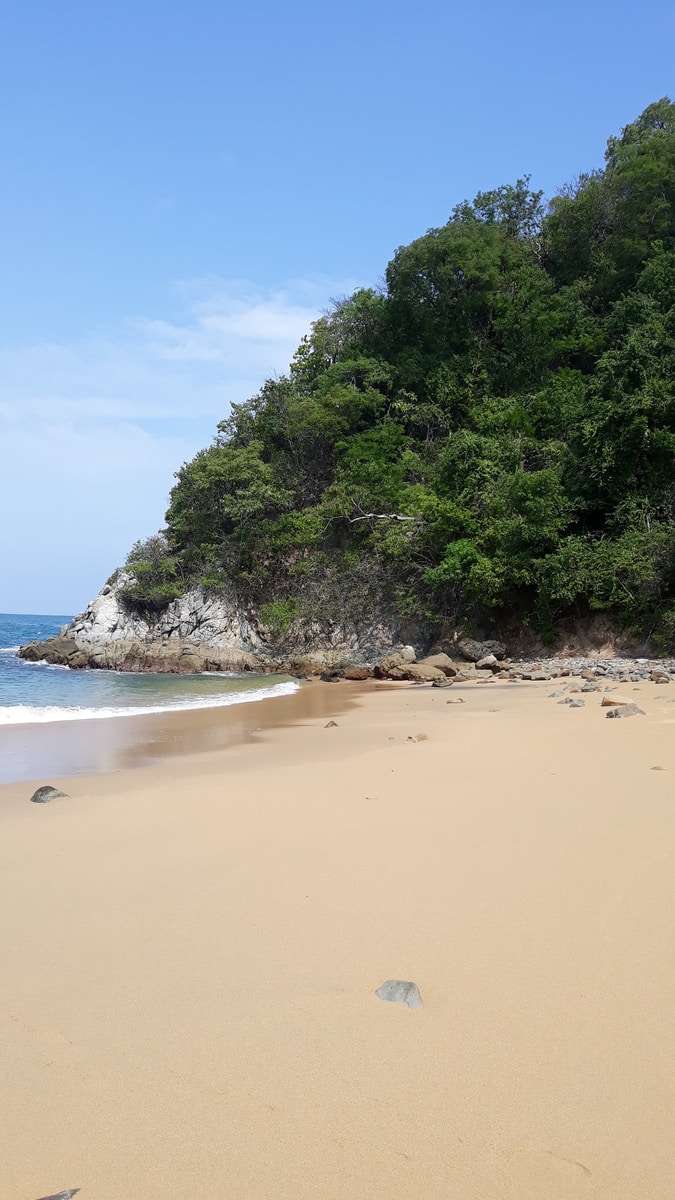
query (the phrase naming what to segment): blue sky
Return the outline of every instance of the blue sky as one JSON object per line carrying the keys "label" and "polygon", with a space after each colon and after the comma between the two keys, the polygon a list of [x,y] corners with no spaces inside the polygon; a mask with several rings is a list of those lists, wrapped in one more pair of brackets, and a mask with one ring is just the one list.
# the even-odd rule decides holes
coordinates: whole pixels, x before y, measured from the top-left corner
{"label": "blue sky", "polygon": [[255,392],[266,375],[283,370],[300,338],[331,297],[379,280],[393,249],[447,219],[454,203],[528,172],[547,195],[582,170],[601,165],[605,141],[652,101],[674,91],[675,8],[670,2],[565,4],[368,1],[335,5],[260,2],[246,7],[207,0],[25,0],[0,6],[0,93],[3,115],[0,202],[3,274],[0,295],[0,505],[0,611],[73,612],[84,607],[134,541],[160,527],[174,471],[210,438],[231,403]]}

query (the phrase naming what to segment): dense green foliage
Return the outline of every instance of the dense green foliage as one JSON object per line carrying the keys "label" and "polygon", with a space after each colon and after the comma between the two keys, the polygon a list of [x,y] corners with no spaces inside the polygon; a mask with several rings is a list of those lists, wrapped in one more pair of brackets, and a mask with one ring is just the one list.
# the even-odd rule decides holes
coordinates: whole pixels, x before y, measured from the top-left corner
{"label": "dense green foliage", "polygon": [[129,597],[160,604],[195,579],[215,588],[228,578],[244,602],[265,606],[271,626],[281,633],[298,614],[334,618],[385,601],[407,614],[480,623],[530,622],[546,637],[563,615],[597,609],[671,646],[675,622],[675,104],[662,99],[608,143],[604,166],[562,190],[547,206],[523,179],[456,207],[446,225],[395,251],[380,291],[362,290],[336,303],[303,340],[285,377],[271,381],[220,424],[214,443],[179,470],[167,516],[166,542],[147,554],[137,544],[130,563],[136,580]]}

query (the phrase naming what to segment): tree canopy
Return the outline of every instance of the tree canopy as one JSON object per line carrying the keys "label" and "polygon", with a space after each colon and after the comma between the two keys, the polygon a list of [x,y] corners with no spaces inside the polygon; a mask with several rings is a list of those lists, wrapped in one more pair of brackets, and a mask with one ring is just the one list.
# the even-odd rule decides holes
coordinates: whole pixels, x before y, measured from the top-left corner
{"label": "tree canopy", "polygon": [[298,615],[334,619],[380,602],[434,622],[528,623],[549,638],[564,615],[600,610],[671,649],[675,647],[675,107],[663,98],[608,142],[604,166],[566,185],[547,205],[525,177],[456,206],[447,223],[394,252],[380,289],[362,289],[338,301],[311,327],[282,378],[268,380],[254,398],[233,408],[210,445],[179,470],[166,518],[165,541],[145,557],[138,543],[130,557],[130,601],[159,604],[197,580],[212,588],[234,584],[245,602]]}

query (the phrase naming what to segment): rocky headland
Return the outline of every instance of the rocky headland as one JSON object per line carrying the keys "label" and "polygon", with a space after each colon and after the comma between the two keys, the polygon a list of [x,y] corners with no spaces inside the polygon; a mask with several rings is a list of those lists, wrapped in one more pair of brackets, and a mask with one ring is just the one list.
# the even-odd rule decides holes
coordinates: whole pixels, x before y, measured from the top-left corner
{"label": "rocky headland", "polygon": [[131,606],[124,595],[124,573],[103,588],[94,601],[55,637],[20,647],[21,658],[80,669],[90,668],[187,674],[212,671],[282,672],[298,676],[320,675],[330,680],[380,678],[448,686],[455,682],[503,680],[544,681],[566,676],[582,677],[582,689],[595,690],[605,681],[668,682],[675,677],[675,660],[628,657],[599,651],[525,657],[507,654],[507,646],[499,641],[482,641],[455,635],[439,642],[428,628],[388,616],[349,625],[297,622],[281,636],[263,622],[253,609],[242,609],[233,600],[195,588],[158,611]]}
{"label": "rocky headland", "polygon": [[133,605],[123,594],[128,577],[121,571],[68,627],[63,627],[58,637],[24,645],[19,652],[24,659],[81,668],[99,668],[126,671],[173,672],[183,674],[221,670],[290,673],[296,675],[353,671],[370,673],[392,648],[412,644],[411,661],[427,647],[430,639],[421,628],[391,616],[342,625],[303,621],[291,624],[283,634],[266,624],[255,610],[238,605],[236,600],[195,587],[160,609]]}

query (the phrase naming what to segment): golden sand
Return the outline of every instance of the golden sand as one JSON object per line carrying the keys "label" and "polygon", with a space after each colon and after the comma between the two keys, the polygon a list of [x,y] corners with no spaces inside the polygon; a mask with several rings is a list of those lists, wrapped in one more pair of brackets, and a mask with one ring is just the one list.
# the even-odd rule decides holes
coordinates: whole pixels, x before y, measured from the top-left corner
{"label": "golden sand", "polygon": [[[202,1200],[578,1200],[662,1200],[674,1189],[675,771],[672,689],[648,684],[628,691],[648,716],[608,722],[596,693],[577,711],[546,698],[555,684],[493,684],[451,688],[363,687],[357,695],[345,685],[320,687],[321,709],[297,722],[218,749],[170,756],[150,767],[60,781],[70,798],[31,806],[26,783],[0,788],[0,1079],[0,1194],[8,1200],[30,1200],[76,1186],[81,1200]],[[417,982],[424,1004],[418,1011],[380,1001],[373,991],[389,977]],[[214,713],[185,717],[206,729]]]}

